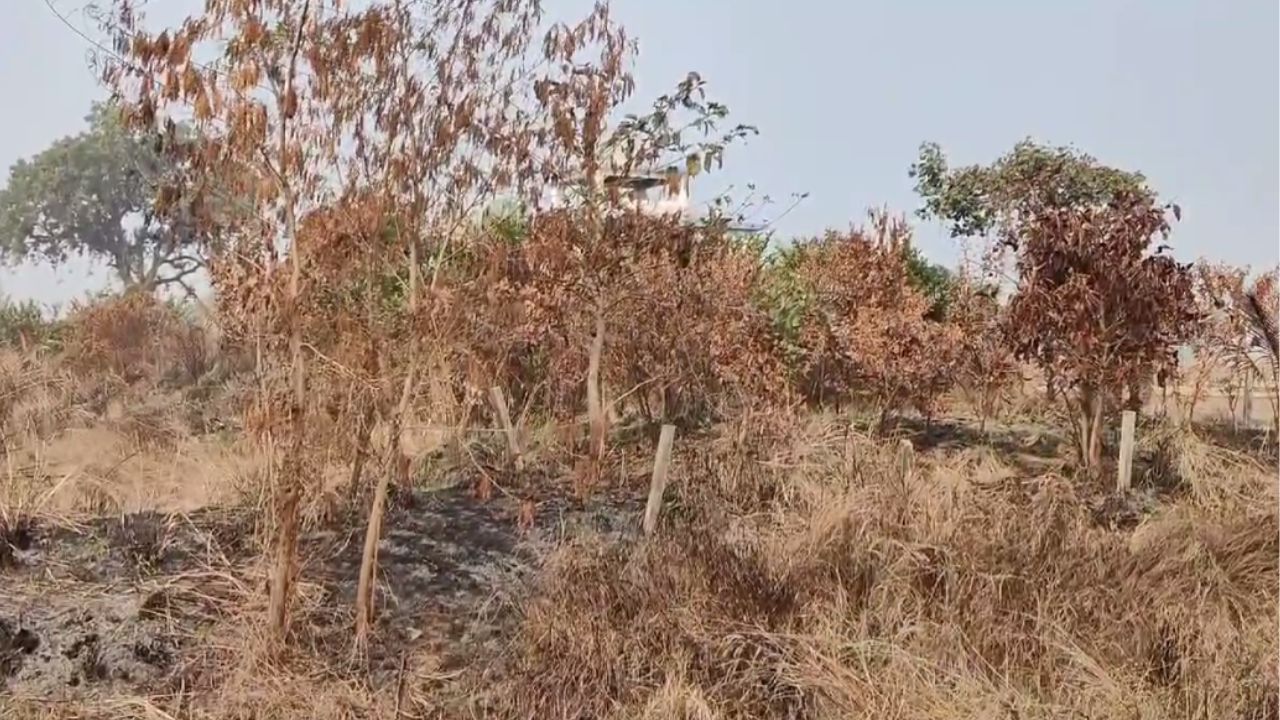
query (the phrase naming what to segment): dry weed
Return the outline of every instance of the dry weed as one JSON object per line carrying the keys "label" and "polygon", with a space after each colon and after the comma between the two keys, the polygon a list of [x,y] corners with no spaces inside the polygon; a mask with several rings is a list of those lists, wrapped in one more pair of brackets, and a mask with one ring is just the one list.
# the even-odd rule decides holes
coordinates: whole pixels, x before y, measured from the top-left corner
{"label": "dry weed", "polygon": [[1188,423],[1162,421],[1143,431],[1138,442],[1138,453],[1146,459],[1145,480],[1154,487],[1188,494],[1193,502],[1199,505],[1227,509],[1255,503],[1262,499],[1270,499],[1274,505],[1276,486],[1274,472],[1247,455],[1212,443],[1201,436],[1195,427]]}

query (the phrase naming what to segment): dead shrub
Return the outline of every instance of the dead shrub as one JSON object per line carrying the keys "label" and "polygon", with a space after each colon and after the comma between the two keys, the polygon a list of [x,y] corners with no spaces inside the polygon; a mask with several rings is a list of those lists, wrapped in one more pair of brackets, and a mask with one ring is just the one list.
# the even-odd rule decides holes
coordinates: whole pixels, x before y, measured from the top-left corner
{"label": "dead shrub", "polygon": [[40,353],[0,350],[0,434],[3,438],[3,451],[7,453],[19,447],[46,440],[72,422],[76,414],[72,378],[48,356]]}
{"label": "dead shrub", "polygon": [[954,382],[962,355],[963,330],[954,324],[930,319],[931,302],[909,279],[908,255],[911,231],[904,221],[873,213],[870,229],[839,233],[833,232],[798,249],[796,270],[809,298],[798,323],[802,381],[810,397],[830,403],[861,399],[881,413],[881,427],[887,414],[909,407],[930,415]]}
{"label": "dead shrub", "polygon": [[92,302],[73,304],[66,322],[62,356],[69,369],[96,378],[104,376],[128,386],[143,380],[155,385],[162,380],[192,382],[207,370],[209,361],[203,331],[194,325],[173,306],[148,293],[133,291],[120,296],[102,298]]}
{"label": "dead shrub", "polygon": [[[789,591],[754,558],[728,547],[711,531],[676,542],[658,541],[630,558],[626,550],[605,547],[589,541],[565,549],[552,562],[549,578],[538,597],[524,608],[524,631],[515,639],[516,659],[506,674],[512,684],[503,690],[494,709],[502,715],[569,718],[606,717],[615,707],[643,706],[667,684],[667,669],[678,666],[711,708],[740,708],[718,717],[760,716],[791,717],[810,701],[801,688],[790,686],[779,671],[782,654],[779,639],[770,633],[785,629],[793,603]],[[684,540],[699,547],[697,556],[689,555]]]}
{"label": "dead shrub", "polygon": [[600,372],[612,403],[636,409],[643,417],[694,425],[741,408],[785,399],[785,374],[768,317],[751,302],[762,263],[758,252],[715,228],[695,228],[630,212],[608,218],[599,238],[588,232],[580,215],[565,211],[539,215],[518,243],[502,235],[480,237],[449,278],[456,290],[440,295],[430,317],[433,337],[448,327],[454,354],[449,363],[458,373],[459,394],[482,408],[490,385],[501,384],[516,408],[531,404],[534,412],[564,419],[581,413],[596,315],[601,313],[605,331]]}
{"label": "dead shrub", "polygon": [[1197,505],[1223,508],[1240,507],[1274,492],[1275,485],[1266,469],[1247,455],[1212,443],[1199,435],[1197,429],[1187,423],[1165,420],[1153,423],[1142,432],[1136,446],[1143,479],[1153,487],[1163,490],[1187,494]]}

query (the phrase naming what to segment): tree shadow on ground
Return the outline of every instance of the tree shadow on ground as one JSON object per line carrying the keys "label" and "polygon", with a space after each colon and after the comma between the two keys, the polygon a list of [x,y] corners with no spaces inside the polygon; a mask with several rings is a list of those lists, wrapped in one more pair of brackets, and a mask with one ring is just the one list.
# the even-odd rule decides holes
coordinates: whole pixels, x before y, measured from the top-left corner
{"label": "tree shadow on ground", "polygon": [[1003,461],[1027,475],[1039,475],[1052,468],[1061,467],[1064,457],[1069,451],[1069,441],[1055,428],[1027,423],[989,423],[984,432],[974,423],[961,419],[950,418],[927,420],[923,418],[905,416],[892,419],[885,428],[886,435],[910,440],[918,452],[957,452],[974,447],[988,447]]}
{"label": "tree shadow on ground", "polygon": [[1276,465],[1278,449],[1275,436],[1270,429],[1263,427],[1244,428],[1234,427],[1228,422],[1196,422],[1193,427],[1197,434],[1212,444],[1241,454],[1268,465]]}
{"label": "tree shadow on ground", "polygon": [[992,424],[984,431],[961,419],[935,419],[931,421],[913,417],[902,417],[890,421],[885,434],[910,439],[916,448],[923,451],[935,450],[954,451],[977,446],[987,446],[1001,453],[1014,454],[1028,454],[1047,459],[1059,458],[1067,444],[1065,438],[1055,429],[1027,424]]}

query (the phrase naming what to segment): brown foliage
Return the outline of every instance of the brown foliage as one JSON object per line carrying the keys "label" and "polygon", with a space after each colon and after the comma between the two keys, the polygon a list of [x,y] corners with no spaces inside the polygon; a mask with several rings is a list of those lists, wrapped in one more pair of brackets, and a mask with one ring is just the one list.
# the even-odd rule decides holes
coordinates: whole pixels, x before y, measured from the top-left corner
{"label": "brown foliage", "polygon": [[1193,367],[1183,374],[1190,385],[1190,397],[1186,399],[1185,415],[1188,422],[1194,417],[1196,405],[1209,390],[1216,375],[1224,375],[1221,387],[1225,394],[1234,419],[1235,409],[1243,384],[1237,361],[1240,357],[1241,345],[1247,335],[1246,318],[1239,305],[1242,299],[1248,270],[1223,264],[1213,264],[1201,259],[1194,267],[1194,293],[1198,316],[1190,344],[1195,354]]}
{"label": "brown foliage", "polygon": [[1045,208],[1022,220],[1018,237],[1013,242],[1017,255],[1018,286],[1009,306],[1008,326],[1011,341],[1018,358],[1034,362],[1052,375],[1072,406],[1080,462],[1086,467],[1095,467],[1101,459],[1101,425],[1108,409],[1130,384],[1149,381],[1156,371],[1175,362],[1174,349],[1191,334],[1196,316],[1190,271],[1165,254],[1148,250],[1154,238],[1170,231],[1163,210],[1145,196],[1123,196],[1104,207]]}
{"label": "brown foliage", "polygon": [[[456,227],[479,202],[533,176],[531,148],[539,145],[526,112],[525,56],[539,12],[535,3],[491,3],[469,0],[441,3],[420,14],[412,2],[387,2],[338,13],[313,0],[214,0],[179,26],[157,33],[142,32],[132,0],[116,0],[112,16],[123,61],[106,65],[104,77],[126,100],[135,124],[171,128],[170,107],[189,111],[203,140],[193,166],[235,196],[241,207],[225,229],[233,259],[214,275],[227,281],[229,325],[252,332],[259,350],[260,401],[254,411],[265,427],[284,430],[276,458],[279,539],[271,609],[275,630],[282,635],[292,594],[298,506],[307,491],[303,470],[316,349],[307,331],[317,327],[308,302],[318,300],[310,271],[338,267],[362,233],[348,233],[320,214],[309,217],[323,229],[309,234],[300,224],[310,213],[332,207],[335,198],[357,198],[337,206],[339,215],[362,209],[366,191],[376,192],[379,206],[412,223],[396,235],[407,256],[407,304],[411,315],[417,308],[423,242],[435,240],[438,264]],[[385,381],[378,404],[390,411],[395,384],[410,398],[415,382],[415,352],[406,367],[381,368]],[[376,365],[377,347],[355,338],[365,372]],[[288,365],[287,394],[272,386],[287,378],[271,370]],[[560,45],[567,59],[587,37]],[[404,419],[398,410],[392,419],[394,446]],[[195,61],[204,49],[218,57],[212,66]]]}
{"label": "brown foliage", "polygon": [[[481,238],[473,253],[477,267],[459,270],[473,274],[449,299],[456,314],[458,366],[466,360],[481,369],[482,382],[506,382],[520,407],[529,402],[555,417],[570,417],[581,408],[581,382],[587,371],[597,309],[609,330],[602,355],[602,382],[614,392],[625,394],[653,419],[697,421],[725,413],[729,407],[781,399],[786,375],[774,351],[768,319],[751,303],[760,258],[718,230],[690,227],[633,213],[610,216],[596,241],[574,212],[562,211],[536,216],[527,237],[515,245],[500,237]],[[487,387],[475,383],[466,391],[478,397]]]}
{"label": "brown foliage", "polygon": [[63,357],[69,368],[85,374],[98,375],[105,372],[129,385],[146,379],[154,384],[164,379],[198,380],[210,364],[203,330],[183,317],[175,307],[146,292],[130,292],[125,295],[72,305],[66,324]]}
{"label": "brown foliage", "polygon": [[930,414],[954,380],[961,354],[963,334],[957,325],[929,320],[930,301],[910,284],[904,251],[910,240],[910,230],[904,221],[873,214],[871,228],[841,234],[832,232],[801,250],[799,274],[809,286],[814,298],[801,326],[805,371],[822,396],[867,398],[884,414],[908,406]]}
{"label": "brown foliage", "polygon": [[948,320],[962,329],[962,352],[958,384],[978,412],[981,430],[985,430],[987,422],[1005,402],[1008,393],[1020,376],[1019,368],[1006,334],[1004,311],[994,294],[981,291],[965,282],[953,294]]}

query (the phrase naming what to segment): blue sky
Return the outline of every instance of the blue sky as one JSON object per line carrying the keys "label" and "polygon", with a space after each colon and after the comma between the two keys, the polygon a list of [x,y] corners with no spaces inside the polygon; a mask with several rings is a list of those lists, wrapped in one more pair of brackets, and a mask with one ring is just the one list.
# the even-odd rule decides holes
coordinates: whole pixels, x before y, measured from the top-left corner
{"label": "blue sky", "polygon": [[[1276,0],[1038,0],[766,2],[751,0],[614,0],[614,11],[641,44],[636,73],[638,101],[658,95],[695,69],[707,79],[712,95],[729,105],[734,120],[758,125],[761,135],[727,155],[725,170],[701,180],[700,190],[753,182],[784,206],[791,193],[808,192],[810,197],[777,225],[780,234],[808,234],[861,221],[871,206],[909,213],[918,206],[907,171],[922,140],[938,141],[956,164],[990,161],[1024,137],[1078,147],[1119,168],[1142,170],[1163,196],[1182,205],[1184,215],[1172,238],[1177,254],[1258,266],[1277,262],[1280,233],[1280,79],[1278,45],[1280,14]],[[40,150],[56,138],[78,130],[90,102],[102,94],[85,62],[87,43],[59,21],[41,0],[4,0],[0,5],[0,90],[12,109],[0,114],[0,168]],[[82,264],[59,272],[24,267],[0,275],[0,290],[12,297],[59,302],[105,282]],[[938,227],[921,226],[916,237],[927,255],[949,264],[957,258],[956,246]],[[569,18],[588,8],[588,0],[546,0],[549,16]],[[94,34],[78,10],[86,0],[52,0],[76,24]],[[154,13],[171,17],[187,0],[153,0]]]}

